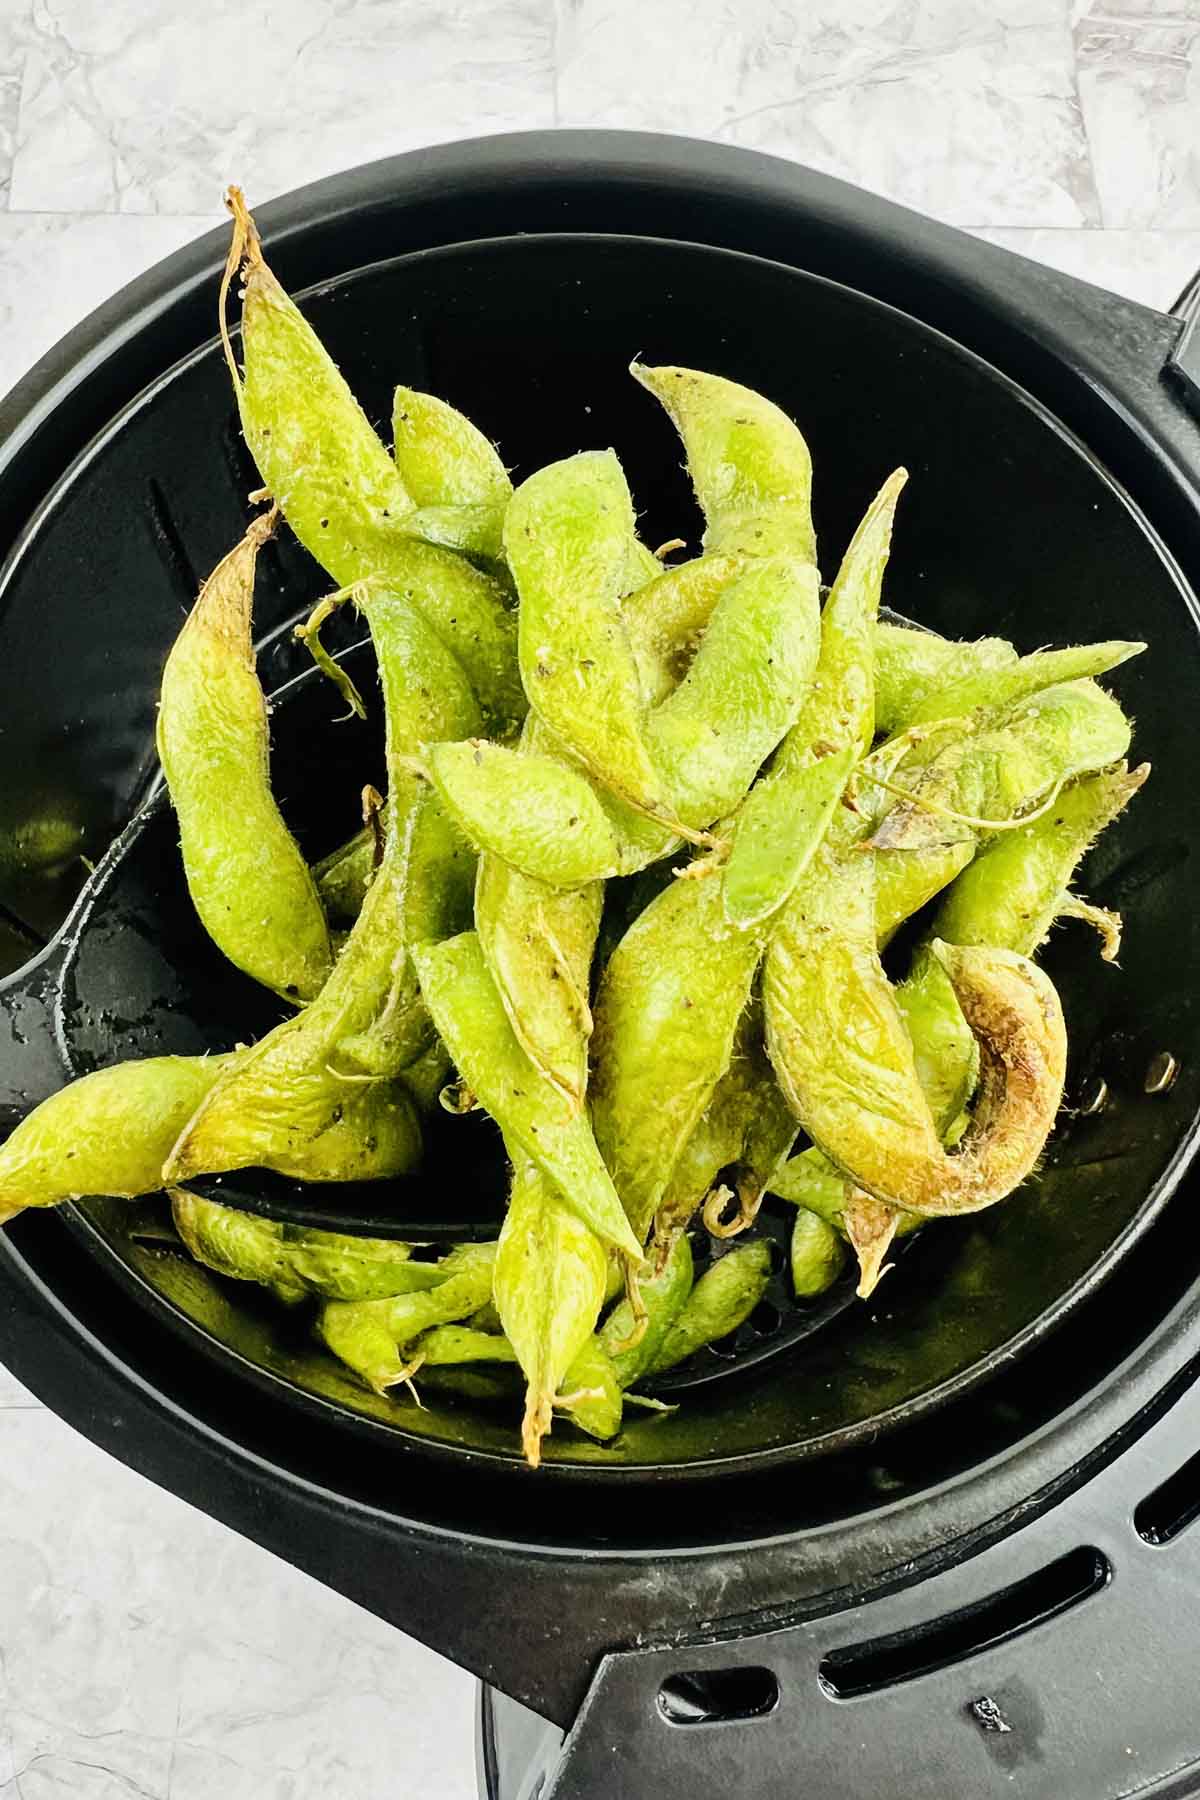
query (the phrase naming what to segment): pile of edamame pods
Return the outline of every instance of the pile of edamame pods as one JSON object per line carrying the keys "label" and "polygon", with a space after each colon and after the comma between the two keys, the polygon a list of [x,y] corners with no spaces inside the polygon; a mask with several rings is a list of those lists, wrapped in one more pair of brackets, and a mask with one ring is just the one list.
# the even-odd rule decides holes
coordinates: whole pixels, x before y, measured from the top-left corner
{"label": "pile of edamame pods", "polygon": [[[771,1248],[752,1228],[765,1193],[795,1204],[791,1278],[800,1299],[821,1294],[856,1256],[861,1294],[871,1292],[897,1234],[1001,1201],[1035,1169],[1062,1099],[1067,1044],[1061,1003],[1033,956],[1056,919],[1072,914],[1099,928],[1101,955],[1115,959],[1121,922],[1070,893],[1076,863],[1149,774],[1127,764],[1131,725],[1097,678],[1143,648],[1125,641],[1021,654],[998,637],[964,644],[880,621],[880,596],[904,470],[887,477],[824,590],[811,517],[811,457],[798,427],[767,399],[713,373],[636,365],[631,374],[677,426],[706,529],[697,555],[645,547],[618,456],[588,449],[512,482],[491,442],[444,400],[399,387],[388,451],[297,306],[273,277],[239,193],[232,189],[233,241],[219,300],[222,335],[244,434],[264,481],[263,510],[206,582],[163,670],[158,739],[195,910],[223,954],[294,1007],[261,1041],[206,1058],[163,1057],[105,1067],[31,1112],[0,1151],[0,1220],[74,1196],[170,1193],[181,1243],[207,1267],[307,1308],[327,1349],[380,1393],[447,1365],[516,1364],[525,1387],[522,1449],[533,1465],[556,1415],[607,1441],[641,1386],[745,1321],[767,1285]],[[363,831],[315,868],[306,862],[271,793],[268,720],[251,641],[256,556],[284,521],[336,584],[297,633],[356,710],[365,704],[320,638],[337,607],[356,607],[374,639],[386,733],[387,797],[365,790]],[[255,1167],[311,1182],[393,1178],[418,1166],[425,1116],[436,1105],[491,1114],[512,1162],[511,1198],[497,1243],[458,1245],[434,1261],[403,1243],[300,1230],[214,1204],[187,1189],[188,1179]],[[691,1231],[703,1229],[736,1243],[694,1280]],[[880,955],[914,915],[907,973],[894,982]],[[232,280],[243,282],[239,354],[226,326]]]}

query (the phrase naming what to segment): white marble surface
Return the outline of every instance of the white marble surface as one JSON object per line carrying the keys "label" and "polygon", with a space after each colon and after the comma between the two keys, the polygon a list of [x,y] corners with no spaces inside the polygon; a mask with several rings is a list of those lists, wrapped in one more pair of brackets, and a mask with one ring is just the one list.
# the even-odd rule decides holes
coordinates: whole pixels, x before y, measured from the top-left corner
{"label": "white marble surface", "polygon": [[[0,390],[98,301],[219,216],[222,185],[239,178],[254,201],[368,157],[460,135],[557,123],[635,126],[706,134],[806,161],[1152,305],[1166,307],[1200,261],[1200,0],[211,0],[0,0]],[[457,1671],[112,1462],[60,1424],[0,1369],[0,1800],[468,1800],[473,1793],[469,1681]]]}

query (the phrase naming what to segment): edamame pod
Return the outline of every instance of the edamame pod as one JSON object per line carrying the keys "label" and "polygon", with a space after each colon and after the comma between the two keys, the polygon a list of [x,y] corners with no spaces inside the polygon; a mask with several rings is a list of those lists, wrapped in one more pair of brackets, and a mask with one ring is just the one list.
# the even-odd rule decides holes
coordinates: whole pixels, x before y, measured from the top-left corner
{"label": "edamame pod", "polygon": [[1045,689],[992,720],[985,714],[953,734],[922,768],[920,756],[905,760],[897,772],[897,783],[911,798],[901,799],[888,810],[870,840],[880,850],[910,850],[962,841],[1012,818],[1079,775],[1117,763],[1127,754],[1131,733],[1129,722],[1114,699],[1088,680]]}
{"label": "edamame pod", "polygon": [[811,1210],[802,1207],[797,1211],[790,1242],[790,1267],[793,1291],[798,1299],[816,1298],[828,1290],[839,1277],[845,1262],[845,1247],[834,1226]]}
{"label": "edamame pod", "polygon": [[[221,295],[222,332],[244,434],[265,483],[298,538],[342,587],[376,577],[417,606],[467,670],[485,713],[500,726],[520,718],[524,708],[515,659],[515,627],[499,585],[456,554],[419,538],[420,521],[395,465],[314,331],[266,265],[257,233],[238,189],[230,189],[227,201],[234,216],[234,234]],[[238,371],[224,322],[226,290],[240,266],[243,283],[241,333],[244,367]]]}
{"label": "edamame pod", "polygon": [[455,1259],[452,1271],[432,1289],[374,1300],[328,1301],[321,1309],[317,1329],[326,1346],[370,1387],[382,1394],[410,1377],[414,1364],[408,1350],[416,1339],[436,1325],[466,1319],[490,1297],[496,1250],[495,1244],[467,1245],[452,1253]]}
{"label": "edamame pod", "polygon": [[816,546],[811,517],[812,458],[801,432],[782,410],[757,392],[718,375],[674,366],[650,367],[634,362],[630,372],[665,407],[684,444],[690,477],[706,520],[705,551],[753,556],[788,554],[816,563]]}
{"label": "edamame pod", "polygon": [[54,1206],[66,1200],[101,1194],[131,1199],[163,1187],[162,1169],[172,1144],[215,1083],[238,1060],[236,1054],[213,1057],[166,1056],[126,1062],[94,1071],[48,1097],[18,1124],[0,1149],[0,1225],[27,1209]]}
{"label": "edamame pod", "polygon": [[685,1143],[699,1121],[730,1062],[738,1021],[748,1000],[762,945],[751,933],[736,932],[724,920],[719,878],[711,876],[677,881],[646,908],[614,950],[600,983],[595,1004],[594,1067],[591,1089],[596,1138],[625,1207],[637,1241],[642,1243]]}
{"label": "edamame pod", "polygon": [[1144,642],[1114,641],[1050,651],[1039,651],[992,669],[975,671],[933,693],[914,708],[908,722],[910,726],[968,715],[981,707],[994,716],[1034,694],[1054,686],[1103,674],[1145,651]]}
{"label": "edamame pod", "polygon": [[1066,1038],[1058,998],[1049,980],[1026,959],[1001,951],[934,946],[980,1047],[981,1101],[958,1153],[947,1155],[917,1077],[911,1041],[875,949],[872,862],[867,856],[827,848],[798,887],[768,950],[764,974],[764,1003],[770,1055],[785,1096],[815,1144],[859,1187],[908,1211],[930,1215],[978,1210],[1005,1196],[1031,1171],[1053,1123],[1065,1074]]}
{"label": "edamame pod", "polygon": [[158,751],[179,824],[182,856],[190,895],[209,936],[237,967],[286,998],[300,1002],[314,998],[333,966],[328,928],[314,879],[276,804],[270,785],[268,712],[256,671],[251,626],[255,571],[259,547],[273,531],[274,513],[256,519],[236,548],[220,562],[205,584],[169,655],[162,676],[157,727]]}
{"label": "edamame pod", "polygon": [[621,467],[612,452],[586,452],[543,468],[517,487],[505,517],[504,549],[519,592],[518,647],[521,675],[530,704],[546,726],[598,778],[638,809],[666,814],[659,779],[644,742],[645,709],[638,671],[621,613],[619,596],[627,546],[634,536],[633,506]]}
{"label": "edamame pod", "polygon": [[568,1370],[592,1334],[604,1300],[608,1258],[600,1239],[572,1210],[533,1161],[519,1152],[515,1161],[512,1195],[499,1239],[494,1278],[494,1297],[501,1324],[526,1378],[526,1402],[521,1441],[527,1461],[535,1468],[540,1460],[542,1438],[551,1428],[553,1408]]}
{"label": "edamame pod", "polygon": [[563,1382],[563,1392],[556,1404],[556,1409],[564,1412],[578,1428],[600,1441],[608,1441],[620,1430],[623,1413],[622,1389],[611,1360],[597,1336],[589,1337],[570,1365]]}
{"label": "edamame pod", "polygon": [[652,1365],[693,1287],[693,1259],[687,1234],[678,1235],[660,1271],[639,1282],[638,1292],[642,1310],[641,1321],[628,1297],[618,1303],[604,1320],[596,1336],[610,1357],[620,1388],[630,1389]]}
{"label": "edamame pod", "polygon": [[770,1276],[770,1249],[765,1241],[751,1241],[725,1252],[701,1275],[667,1335],[648,1374],[660,1374],[681,1363],[705,1345],[716,1342],[732,1333],[749,1317],[765,1293]]}
{"label": "edamame pod", "polygon": [[411,500],[420,511],[419,523],[423,535],[447,546],[494,562],[500,557],[503,519],[513,485],[494,446],[465,415],[438,397],[399,385],[395,390],[392,417],[395,466]]}
{"label": "edamame pod", "polygon": [[183,1189],[171,1191],[173,1221],[187,1249],[197,1261],[230,1278],[262,1283],[284,1299],[299,1299],[311,1293],[338,1300],[376,1299],[431,1288],[447,1278],[446,1264],[412,1261],[410,1247],[400,1241],[348,1236],[296,1227],[214,1203]]}
{"label": "edamame pod", "polygon": [[550,1082],[535,1069],[515,1038],[486,965],[476,932],[469,932],[441,943],[414,946],[413,956],[426,1004],[463,1080],[496,1121],[508,1140],[536,1162],[578,1215],[600,1238],[640,1260],[641,1245],[630,1229],[615,1188],[598,1151],[587,1116],[569,1107]]}
{"label": "edamame pod", "polygon": [[383,859],[349,939],[317,1001],[264,1037],[216,1087],[178,1142],[169,1160],[168,1180],[256,1165],[311,1180],[373,1179],[402,1172],[420,1156],[420,1130],[410,1096],[393,1078],[422,1054],[433,1035],[407,955],[406,905],[411,853],[421,810],[432,798],[407,765],[417,740],[431,719],[450,726],[447,737],[472,728],[478,720],[477,705],[461,666],[415,607],[375,585],[360,597],[373,635],[384,689],[390,803]]}
{"label": "edamame pod", "polygon": [[[810,693],[769,774],[753,789],[738,817],[725,882],[726,917],[743,928],[768,919],[784,904],[820,840],[820,825],[831,817],[837,799],[828,795],[840,772],[869,750],[875,727],[874,694],[875,631],[883,574],[889,554],[895,507],[908,475],[900,469],[890,477],[872,503],[849,546],[822,615],[819,655]],[[824,758],[833,763],[831,771],[814,774],[811,766]]]}
{"label": "edamame pod", "polygon": [[889,736],[910,726],[919,707],[927,700],[969,677],[986,675],[1018,660],[1016,649],[1004,639],[986,638],[970,642],[949,641],[929,631],[880,621],[875,630],[875,721],[877,731]]}
{"label": "edamame pod", "polygon": [[555,887],[574,887],[616,874],[620,866],[619,847],[609,819],[585,776],[559,759],[476,739],[430,745],[426,752],[427,768],[440,798],[466,837],[481,851],[492,851],[529,877]]}
{"label": "edamame pod", "polygon": [[600,882],[576,888],[553,888],[524,875],[497,857],[486,854],[480,858],[475,897],[475,921],[483,953],[518,1043],[534,1065],[576,1109],[582,1106],[588,1075],[588,1044],[593,1024],[588,998],[590,969],[604,895]]}
{"label": "edamame pod", "polygon": [[644,740],[674,817],[699,830],[740,802],[763,763],[795,722],[808,692],[817,658],[820,633],[817,574],[813,565],[797,558],[749,558],[721,594],[693,661],[678,687],[656,708],[647,713]]}

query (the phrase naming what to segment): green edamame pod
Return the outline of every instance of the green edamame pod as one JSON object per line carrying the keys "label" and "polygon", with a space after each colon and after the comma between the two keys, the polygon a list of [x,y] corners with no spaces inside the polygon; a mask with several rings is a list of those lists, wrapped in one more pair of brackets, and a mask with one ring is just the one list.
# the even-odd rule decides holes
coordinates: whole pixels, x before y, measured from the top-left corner
{"label": "green edamame pod", "polygon": [[521,873],[499,858],[486,854],[480,858],[475,897],[475,920],[481,947],[517,1041],[536,1068],[577,1108],[582,1105],[588,1074],[588,1041],[593,1027],[588,999],[590,969],[603,901],[602,885],[597,882],[578,888],[553,888]]}
{"label": "green edamame pod", "polygon": [[568,1206],[538,1166],[520,1153],[515,1161],[512,1196],[499,1239],[494,1278],[494,1298],[500,1321],[526,1378],[526,1403],[521,1439],[527,1461],[536,1468],[540,1460],[541,1440],[551,1427],[553,1408],[567,1372],[593,1332],[604,1299],[608,1259],[600,1239]]}
{"label": "green edamame pod", "polygon": [[464,1319],[485,1303],[491,1293],[495,1245],[466,1245],[454,1253],[454,1270],[433,1288],[382,1299],[325,1302],[318,1319],[318,1333],[328,1348],[374,1390],[382,1394],[411,1376],[413,1362],[406,1349],[421,1335],[436,1325]]}
{"label": "green edamame pod", "polygon": [[976,853],[976,838],[968,833],[961,841],[948,844],[933,843],[920,848],[877,851],[875,855],[875,919],[876,939],[880,948],[885,948],[899,927],[951,884]]}
{"label": "green edamame pod", "polygon": [[594,1069],[591,1087],[595,1134],[640,1245],[643,1241],[684,1145],[709,1105],[714,1089],[730,1063],[738,1021],[748,1000],[762,945],[751,933],[735,932],[724,920],[719,879],[712,876],[677,881],[646,908],[614,950],[601,981],[595,1002]]}
{"label": "green edamame pod", "polygon": [[1119,762],[1129,751],[1130,724],[1114,699],[1088,680],[1045,689],[991,721],[987,713],[958,732],[922,766],[920,752],[903,760],[896,781],[912,798],[897,801],[884,816],[870,840],[876,849],[909,850],[961,841],[995,822],[1005,822],[1079,775]]}
{"label": "green edamame pod", "polygon": [[934,692],[914,708],[907,724],[911,726],[953,717],[964,717],[982,707],[994,716],[1038,692],[1068,682],[1097,677],[1142,653],[1146,647],[1142,642],[1114,641],[1050,651],[1038,651],[997,668],[974,672]]}
{"label": "green edamame pod", "polygon": [[1015,648],[1004,639],[988,638],[966,643],[949,641],[931,632],[879,621],[875,634],[875,721],[877,731],[889,736],[908,727],[922,703],[969,677],[986,675],[1018,660]]}
{"label": "green edamame pod", "polygon": [[722,377],[697,370],[666,366],[652,368],[635,362],[630,373],[663,404],[683,441],[691,480],[706,520],[705,550],[746,556],[795,554],[815,565],[816,548],[811,516],[812,459],[800,431],[781,409],[754,391]]}
{"label": "green edamame pod", "polygon": [[499,558],[504,512],[512,491],[512,483],[494,446],[467,417],[441,398],[399,385],[395,390],[392,419],[395,466],[411,500],[420,511],[420,530],[434,541],[493,562]]}
{"label": "green edamame pod", "polygon": [[752,1241],[723,1253],[698,1280],[664,1341],[648,1374],[659,1374],[679,1364],[707,1344],[721,1340],[745,1322],[764,1295],[770,1276],[770,1249],[764,1241]]}
{"label": "green edamame pod", "polygon": [[19,1123],[0,1149],[0,1224],[6,1223],[27,1208],[52,1207],[64,1201],[98,1194],[132,1199],[163,1188],[163,1167],[174,1141],[221,1075],[237,1062],[237,1054],[210,1058],[167,1056],[127,1062],[90,1073],[47,1098]]}
{"label": "green edamame pod", "polygon": [[644,742],[645,709],[638,671],[621,613],[620,590],[628,545],[634,537],[632,500],[620,466],[612,452],[586,452],[541,469],[517,488],[507,511],[504,532],[505,552],[519,592],[518,650],[521,675],[531,706],[548,728],[595,776],[638,809],[663,812],[659,779]]}
{"label": "green edamame pod", "polygon": [[799,1299],[818,1297],[832,1286],[840,1274],[845,1262],[845,1247],[834,1226],[813,1211],[801,1207],[797,1212],[792,1231],[790,1247],[790,1262],[793,1291]]}
{"label": "green edamame pod", "polygon": [[563,1391],[555,1408],[565,1413],[578,1428],[600,1441],[610,1440],[620,1429],[623,1413],[623,1394],[612,1361],[595,1335],[588,1338],[572,1362],[564,1378]]}
{"label": "green edamame pod", "polygon": [[272,532],[275,514],[259,517],[207,580],[168,657],[162,677],[157,728],[159,754],[179,824],[181,848],[190,895],[209,936],[237,967],[288,999],[307,1002],[320,990],[332,966],[328,927],[313,877],[277,806],[270,786],[268,709],[256,672],[251,625],[256,561],[259,548]]}
{"label": "green edamame pod", "polygon": [[585,775],[556,758],[475,739],[462,742],[431,744],[426,751],[427,765],[438,795],[464,834],[480,851],[491,851],[528,876],[554,887],[574,887],[618,873],[619,847],[609,820]]}
{"label": "green edamame pod", "polygon": [[[376,577],[409,598],[465,667],[487,716],[502,726],[520,717],[524,709],[515,659],[515,627],[499,584],[452,552],[419,538],[420,520],[394,463],[317,336],[266,265],[257,234],[238,189],[227,196],[235,227],[221,298],[221,326],[244,434],[265,483],[298,538],[342,587]],[[238,371],[225,327],[224,306],[229,284],[240,265],[243,281],[241,333],[244,367]]]}
{"label": "green edamame pod", "polygon": [[763,925],[784,902],[824,838],[856,761],[856,751],[850,747],[815,762],[801,766],[776,779],[769,774],[749,794],[738,814],[732,851],[722,875],[725,917],[740,930]]}
{"label": "green edamame pod", "polygon": [[[786,1159],[796,1136],[797,1124],[780,1091],[763,1048],[761,1010],[754,1004],[740,1019],[730,1065],[715,1087],[709,1106],[685,1143],[657,1209],[654,1224],[655,1262],[660,1265],[671,1244],[706,1198],[705,1223],[714,1236],[734,1236],[752,1223],[778,1167]],[[718,1190],[713,1187],[722,1170],[734,1186]],[[733,1219],[724,1217],[728,1200],[738,1201]]]}
{"label": "green edamame pod", "polygon": [[693,1262],[690,1244],[686,1234],[676,1237],[662,1270],[639,1283],[639,1298],[644,1311],[644,1324],[639,1328],[639,1319],[628,1297],[620,1302],[605,1319],[597,1334],[601,1344],[611,1359],[620,1387],[625,1390],[634,1385],[654,1362],[693,1285]]}
{"label": "green edamame pod", "polygon": [[816,663],[820,633],[817,573],[813,565],[797,558],[750,558],[722,592],[693,661],[680,684],[645,720],[644,740],[673,815],[692,828],[702,828],[729,811],[743,797],[767,756],[776,748],[800,713]]}
{"label": "green edamame pod", "polygon": [[313,866],[313,875],[327,919],[338,925],[351,927],[358,916],[379,862],[379,833],[386,831],[386,800],[375,818],[379,829],[366,825],[352,837]]}
{"label": "green edamame pod", "polygon": [[623,602],[623,615],[646,703],[651,707],[659,706],[685,676],[724,591],[744,567],[742,558],[716,554],[702,556],[666,569],[660,568]]}
{"label": "green edamame pod", "polygon": [[186,1247],[195,1259],[225,1276],[267,1285],[283,1298],[299,1298],[311,1293],[338,1300],[376,1299],[431,1288],[447,1278],[445,1264],[412,1261],[410,1247],[399,1241],[355,1237],[295,1227],[208,1201],[185,1190],[173,1189],[171,1195],[174,1222]]}
{"label": "green edamame pod", "polygon": [[374,638],[384,692],[390,801],[383,859],[349,939],[317,1001],[264,1037],[215,1088],[169,1158],[169,1180],[247,1166],[263,1166],[311,1180],[372,1179],[401,1172],[420,1155],[420,1130],[409,1094],[392,1079],[426,1050],[432,1032],[405,949],[407,894],[411,852],[421,810],[432,798],[407,763],[429,721],[451,726],[445,735],[463,735],[477,725],[477,705],[461,666],[415,607],[375,585],[359,596]]}
{"label": "green edamame pod", "polygon": [[463,1080],[495,1120],[508,1140],[532,1158],[561,1192],[568,1204],[604,1241],[640,1260],[641,1246],[630,1227],[585,1115],[571,1107],[525,1055],[514,1035],[485,962],[476,932],[468,932],[439,944],[416,945],[412,952],[425,1002]]}
{"label": "green edamame pod", "polygon": [[[815,850],[821,821],[829,819],[837,800],[828,794],[840,771],[869,750],[875,727],[874,690],[875,631],[883,574],[888,558],[896,504],[908,475],[897,469],[876,496],[848,548],[822,615],[819,653],[811,691],[770,772],[748,797],[736,824],[732,851],[724,877],[726,916],[742,929],[771,917],[784,904]],[[816,775],[811,767],[824,757],[834,763],[833,771]]]}
{"label": "green edamame pod", "polygon": [[510,1364],[517,1362],[513,1347],[503,1335],[455,1324],[435,1326],[420,1337],[413,1346],[413,1356],[420,1369],[466,1365],[480,1362]]}

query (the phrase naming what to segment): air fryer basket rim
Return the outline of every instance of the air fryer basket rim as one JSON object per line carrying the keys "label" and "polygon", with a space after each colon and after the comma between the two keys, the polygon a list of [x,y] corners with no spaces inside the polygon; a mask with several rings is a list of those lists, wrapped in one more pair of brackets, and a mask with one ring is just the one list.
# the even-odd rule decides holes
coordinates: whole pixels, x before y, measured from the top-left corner
{"label": "air fryer basket rim", "polygon": [[[1057,1325],[1099,1286],[1172,1195],[1195,1151],[1200,1125],[1199,1113],[1162,1175],[1101,1258],[1070,1284],[1056,1303],[975,1362],[924,1391],[853,1425],[832,1428],[801,1446],[783,1445],[666,1465],[679,1481],[735,1472],[740,1464],[756,1467],[805,1461],[870,1441],[898,1426],[923,1418],[950,1401],[960,1399]],[[1154,546],[1192,617],[1200,620],[1200,607],[1170,549],[1133,499],[1092,448],[1022,386],[955,339],[871,295],[855,295],[869,313],[899,315],[908,328],[996,383],[1083,458]],[[67,488],[85,479],[95,456],[155,394],[187,369],[213,354],[216,334],[176,360],[126,404],[69,464],[13,543],[0,572],[0,597],[10,572],[36,536],[43,519]],[[170,1306],[172,1322],[182,1334],[201,1333],[217,1356],[230,1360],[269,1397],[289,1380],[255,1364],[166,1301],[136,1271],[122,1263],[103,1234],[77,1206],[62,1209],[71,1227],[101,1256],[121,1285],[147,1303]],[[520,1463],[519,1451],[437,1446],[401,1425],[354,1414],[356,1428],[373,1439],[402,1439],[461,1465]],[[510,245],[510,238],[481,238],[464,245],[429,246],[312,283],[295,296],[304,301],[332,285],[370,275],[376,267],[415,265],[467,251],[484,253]],[[761,264],[775,261],[745,252],[625,234],[560,232],[523,234],[521,245],[568,245],[603,238],[606,242],[691,247],[717,258]],[[566,1459],[546,1461],[541,1478],[545,1482],[595,1477],[595,1466]],[[605,1481],[643,1481],[654,1464],[613,1464],[600,1471]],[[833,291],[845,286],[829,278],[774,263],[784,273]],[[69,942],[82,909],[77,901],[52,941]],[[306,1393],[306,1407],[345,1412],[336,1400]],[[41,951],[29,967],[38,967],[46,953]],[[120,853],[121,838],[109,850]]]}
{"label": "air fryer basket rim", "polygon": [[[533,1637],[578,1602],[576,1650],[602,1647],[620,1632],[666,1632],[704,1609],[729,1612],[730,1558],[739,1565],[738,1610],[785,1610],[830,1603],[798,1563],[808,1557],[838,1571],[849,1590],[889,1569],[915,1573],[945,1557],[947,1541],[974,1548],[1018,1513],[1045,1504],[1170,1399],[1195,1348],[1196,1299],[1183,1295],[1096,1388],[1032,1434],[961,1478],[846,1522],[825,1537],[830,1562],[805,1532],[749,1536],[750,1557],[734,1544],[682,1552],[676,1581],[669,1550],[654,1581],[634,1576],[627,1551],[541,1550],[399,1517],[383,1503],[368,1518],[360,1496],[323,1489],[301,1463],[257,1457],[221,1422],[155,1391],[139,1369],[96,1336],[43,1276],[71,1258],[61,1221],[25,1221],[0,1246],[0,1278],[12,1303],[0,1310],[0,1346],[13,1369],[70,1421],[135,1467],[559,1718],[579,1690],[579,1670],[515,1669],[511,1658],[463,1615],[450,1622],[418,1615],[418,1597],[441,1606],[452,1581],[460,1615],[474,1602],[526,1607]],[[418,152],[340,176],[260,210],[264,226],[280,239],[283,276],[309,245],[308,282],[335,273],[328,256],[341,217],[353,214],[367,234],[403,200],[404,228],[433,242],[457,241],[472,210],[520,229],[536,218],[599,218],[611,229],[639,234],[653,216],[659,235],[705,238],[695,221],[710,218],[712,242],[779,255],[803,236],[806,262],[934,324],[956,323],[955,336],[1026,386],[1090,445],[1094,443],[1187,568],[1198,568],[1197,433],[1159,381],[1162,362],[1178,334],[1171,321],[803,169],[745,151],[642,134],[565,132],[514,135]],[[74,444],[111,414],[110,398],[160,355],[164,337],[198,342],[199,297],[224,253],[224,232],[216,232],[161,264],[60,343],[0,406],[0,481],[19,455],[29,466],[5,489],[23,517],[57,478],[53,427]],[[386,1582],[398,1549],[415,1553],[410,1582]],[[630,1569],[614,1625],[610,1569]],[[283,1503],[265,1508],[263,1484]]]}

